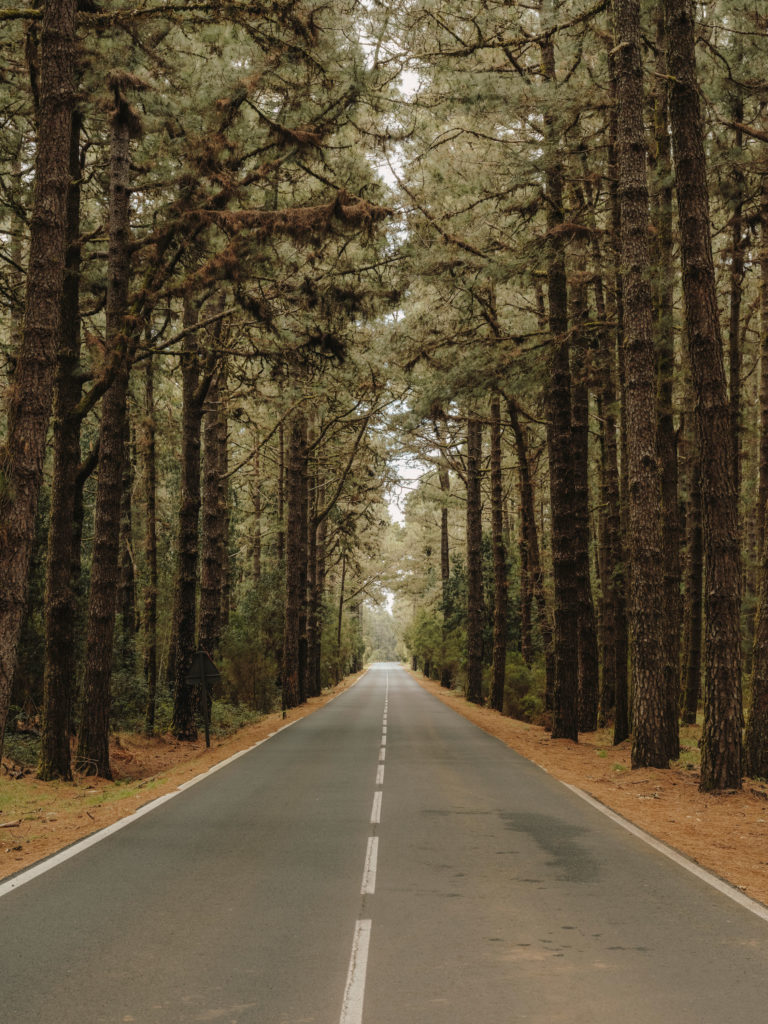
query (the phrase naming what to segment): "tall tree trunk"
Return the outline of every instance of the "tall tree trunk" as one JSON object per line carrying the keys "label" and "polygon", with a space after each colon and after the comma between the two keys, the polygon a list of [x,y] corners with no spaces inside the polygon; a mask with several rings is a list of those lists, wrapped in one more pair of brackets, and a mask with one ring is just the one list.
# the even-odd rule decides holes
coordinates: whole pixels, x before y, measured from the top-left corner
{"label": "tall tree trunk", "polygon": [[697,454],[691,458],[688,469],[689,483],[689,495],[686,520],[686,613],[685,633],[686,643],[684,665],[684,680],[685,692],[683,720],[686,724],[695,724],[701,687],[702,635],[703,538],[702,534],[701,481],[700,461]]}
{"label": "tall tree trunk", "polygon": [[441,640],[441,666],[440,677],[441,687],[450,689],[452,685],[452,677],[451,668],[447,660],[447,647],[450,592],[450,560],[448,522],[448,500],[450,492],[450,472],[442,451],[439,456],[438,469],[438,479],[441,491],[441,525],[440,529],[441,545],[441,603],[442,607]]}
{"label": "tall tree trunk", "polygon": [[305,417],[302,441],[301,476],[301,517],[299,559],[300,581],[299,640],[299,684],[300,700],[303,704],[307,697],[308,651],[308,595],[309,573],[309,483],[308,460],[308,422]]}
{"label": "tall tree trunk", "polygon": [[305,478],[304,474],[306,418],[301,411],[296,411],[290,420],[286,471],[287,517],[285,560],[286,595],[282,674],[283,708],[297,707],[302,701],[301,682],[300,652],[301,646],[300,637],[302,602],[302,587],[305,582],[301,562],[304,543],[302,536],[303,519],[302,508],[304,500]]}
{"label": "tall tree trunk", "polygon": [[76,478],[80,462],[80,416],[75,412],[82,392],[76,375],[80,354],[80,325],[79,294],[81,251],[79,242],[80,220],[80,114],[75,110],[72,117],[70,152],[70,183],[67,204],[67,238],[66,273],[62,292],[61,339],[55,383],[53,440],[54,458],[46,576],[45,611],[45,656],[40,765],[38,775],[41,780],[71,779],[70,734],[76,670],[75,622],[76,608],[74,565]]}
{"label": "tall tree trunk", "polygon": [[[554,584],[554,615],[555,683],[553,697],[552,737],[578,741],[578,660],[572,655],[578,651],[577,570],[575,554],[574,511],[574,483],[571,459],[571,429],[572,425],[571,382],[568,330],[568,293],[564,244],[561,229],[564,222],[564,175],[557,128],[552,112],[545,115],[546,168],[545,173],[548,243],[547,268],[550,342],[551,348],[549,379],[546,390],[547,430],[550,470],[550,492],[552,523],[552,549]],[[553,91],[556,85],[555,57],[552,36],[548,35],[541,45],[542,73]],[[554,25],[557,0],[541,0],[542,19],[545,29]]]}
{"label": "tall tree trunk", "polygon": [[482,421],[475,416],[469,416],[467,423],[467,449],[466,472],[467,506],[467,673],[466,697],[469,702],[482,703],[483,601],[481,492]]}
{"label": "tall tree trunk", "polygon": [[586,325],[589,316],[586,283],[580,278],[573,290],[573,319],[575,327],[572,349],[572,371],[573,375],[571,448],[574,485],[573,496],[578,623],[579,727],[579,731],[594,731],[597,727],[599,692],[599,669],[596,624],[591,582],[590,546],[589,455],[589,408],[588,359]]}
{"label": "tall tree trunk", "polygon": [[223,630],[224,581],[226,537],[226,481],[222,473],[222,450],[227,444],[227,426],[222,404],[222,373],[214,378],[208,391],[204,416],[204,439],[202,503],[201,562],[199,646],[213,657],[217,651]]}
{"label": "tall tree trunk", "polygon": [[[197,646],[197,584],[201,495],[201,433],[204,404],[213,379],[212,357],[208,357],[206,368],[201,373],[200,360],[200,344],[197,332],[189,330],[184,339],[182,354],[182,433],[181,494],[178,518],[178,547],[173,610],[172,641],[174,651],[169,679],[174,688],[174,704],[171,731],[178,740],[193,741],[197,739],[196,708],[196,691],[186,682]],[[198,311],[192,299],[185,295],[183,322],[185,328],[190,329],[197,321]]]}
{"label": "tall tree trunk", "polygon": [[625,413],[627,422],[629,491],[629,536],[632,571],[630,584],[631,606],[633,718],[632,767],[668,767],[667,740],[668,706],[665,689],[662,611],[659,600],[663,585],[660,518],[661,498],[656,439],[656,364],[653,339],[650,273],[649,206],[643,114],[643,82],[639,6],[638,0],[617,0],[614,6],[618,46],[617,67],[618,123],[617,143],[619,195],[621,211],[622,272],[624,288],[624,346],[626,365]]}
{"label": "tall tree trunk", "polygon": [[520,494],[521,532],[525,540],[526,560],[532,595],[536,602],[536,621],[544,650],[545,664],[545,704],[549,710],[552,706],[554,691],[555,667],[553,634],[546,595],[543,569],[541,563],[535,508],[534,489],[527,441],[519,417],[516,402],[508,400],[507,407],[517,451]]}
{"label": "tall tree trunk", "polygon": [[260,439],[257,431],[253,465],[253,512],[254,518],[253,541],[253,574],[254,584],[258,586],[261,580],[262,562],[262,492]]}
{"label": "tall tree trunk", "polygon": [[71,124],[76,92],[76,0],[51,0],[43,6],[41,34],[39,97],[34,195],[30,223],[30,240],[24,325],[13,377],[8,396],[8,420],[6,445],[0,449],[0,620],[0,756],[1,756],[19,635],[26,604],[29,566],[35,538],[35,521],[51,407],[61,324],[61,306],[67,242],[67,201],[70,178]]}
{"label": "tall tree trunk", "polygon": [[499,395],[494,395],[491,400],[490,452],[491,456],[491,509],[494,579],[493,665],[489,705],[500,713],[503,709],[506,672],[508,579],[506,555],[503,532],[503,493],[501,427],[501,405]]}
{"label": "tall tree trunk", "polygon": [[110,177],[108,281],[106,313],[107,350],[111,383],[103,398],[99,448],[99,462],[87,626],[87,640],[76,766],[81,771],[111,779],[109,741],[110,688],[119,569],[120,516],[126,409],[130,368],[135,338],[127,321],[130,272],[130,139],[134,114],[115,86],[115,108],[112,113]]}
{"label": "tall tree trunk", "polygon": [[700,443],[706,586],[705,613],[705,718],[702,745],[701,789],[707,791],[741,787],[742,713],[740,666],[740,563],[737,496],[730,438],[730,413],[726,385],[711,243],[703,122],[698,92],[692,0],[666,0],[671,83],[670,106],[674,145],[687,335],[693,383],[696,395],[696,418]]}
{"label": "tall tree trunk", "polygon": [[285,530],[285,477],[286,473],[285,458],[285,432],[284,423],[280,422],[278,430],[278,461],[277,484],[277,516],[278,520],[277,537],[277,563],[282,564],[285,558],[285,543],[286,539]]}
{"label": "tall tree trunk", "polygon": [[145,716],[145,733],[149,738],[154,734],[158,672],[157,655],[157,609],[158,587],[157,534],[156,499],[157,494],[156,433],[154,391],[154,360],[151,352],[146,362],[145,379],[144,453],[145,471],[145,554],[147,581],[144,599],[144,624],[145,644],[144,671],[147,688],[147,700]]}
{"label": "tall tree trunk", "polygon": [[673,198],[671,149],[668,126],[668,89],[667,42],[663,0],[659,0],[656,11],[656,44],[657,56],[654,98],[655,131],[654,136],[656,275],[656,347],[658,362],[658,405],[657,446],[661,472],[663,578],[664,582],[662,612],[663,616],[665,689],[668,703],[666,720],[668,757],[673,760],[679,758],[680,657],[681,603],[680,516],[678,486],[678,457],[674,415],[673,390],[675,365],[674,334]]}
{"label": "tall tree trunk", "polygon": [[744,772],[751,776],[768,777],[768,548],[765,542],[766,501],[768,497],[768,177],[764,177],[761,198],[761,239],[760,262],[761,272],[760,305],[761,368],[759,401],[760,409],[760,428],[757,515],[760,558],[758,581],[758,600],[754,627],[751,688],[744,742]]}
{"label": "tall tree trunk", "polygon": [[119,553],[119,570],[118,609],[120,616],[120,645],[123,664],[130,662],[130,646],[136,632],[135,574],[132,547],[132,492],[134,475],[132,453],[130,416],[126,414],[124,428],[124,446]]}

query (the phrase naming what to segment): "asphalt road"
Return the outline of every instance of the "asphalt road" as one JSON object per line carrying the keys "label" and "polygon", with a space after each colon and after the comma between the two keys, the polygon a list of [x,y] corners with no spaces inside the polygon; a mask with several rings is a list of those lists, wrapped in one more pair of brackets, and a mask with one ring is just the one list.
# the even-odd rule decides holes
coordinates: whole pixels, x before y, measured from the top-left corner
{"label": "asphalt road", "polygon": [[0,1024],[191,1024],[197,1022],[252,1024],[592,1024],[621,1020],[622,1024],[765,1024],[768,924],[635,838],[535,767],[425,693],[396,665],[376,665],[352,690],[128,826],[0,897]]}

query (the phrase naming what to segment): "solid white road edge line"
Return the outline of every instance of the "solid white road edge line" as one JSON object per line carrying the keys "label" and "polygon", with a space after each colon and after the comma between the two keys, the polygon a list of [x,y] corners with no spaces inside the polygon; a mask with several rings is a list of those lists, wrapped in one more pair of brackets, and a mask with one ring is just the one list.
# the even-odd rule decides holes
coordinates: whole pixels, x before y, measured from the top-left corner
{"label": "solid white road edge line", "polygon": [[[92,834],[10,878],[4,882],[0,882],[0,898],[38,877],[134,822],[156,808],[252,751],[302,719],[297,719],[282,726],[247,749],[238,752],[218,763],[199,775],[178,786],[176,790],[161,796],[114,823]],[[356,681],[358,682],[366,675],[367,671]]]}
{"label": "solid white road edge line", "polygon": [[348,973],[340,1019],[340,1024],[361,1024],[363,1008],[367,964],[372,924],[371,920],[358,920],[356,924]]}
{"label": "solid white road edge line", "polygon": [[646,832],[583,791],[573,785],[563,782],[562,784],[583,800],[634,836],[642,841],[712,887],[757,916],[768,922],[768,908],[747,896],[730,884],[707,870],[666,844]]}
{"label": "solid white road edge line", "polygon": [[378,851],[378,837],[369,837],[368,842],[361,891],[361,895],[372,895],[375,891]]}
{"label": "solid white road edge line", "polygon": [[371,816],[370,823],[373,824],[380,824],[381,820],[382,790],[377,790],[374,794]]}

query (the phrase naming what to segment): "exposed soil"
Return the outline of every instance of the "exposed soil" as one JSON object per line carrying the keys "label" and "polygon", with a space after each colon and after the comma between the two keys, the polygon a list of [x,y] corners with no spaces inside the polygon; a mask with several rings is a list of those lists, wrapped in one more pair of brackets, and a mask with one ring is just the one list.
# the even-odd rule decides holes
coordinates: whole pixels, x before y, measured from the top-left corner
{"label": "exposed soil", "polygon": [[552,740],[544,728],[507,718],[494,711],[467,702],[459,692],[442,689],[438,683],[411,672],[422,687],[487,732],[495,736],[558,779],[578,787],[641,828],[758,901],[768,905],[768,785],[745,779],[744,789],[716,795],[699,792],[699,770],[691,765],[668,769],[630,769],[630,747],[628,741],[614,747],[608,730],[581,736],[578,745],[568,740]]}
{"label": "exposed soil", "polygon": [[[716,796],[698,792],[698,770],[693,766],[630,771],[628,743],[613,748],[610,734],[604,731],[582,737],[578,745],[564,740],[551,740],[545,729],[504,717],[493,711],[467,703],[459,692],[442,690],[439,683],[411,674],[428,692],[558,778],[577,787],[759,901],[768,904],[768,785],[746,781],[744,790]],[[270,715],[206,749],[203,741],[181,744],[166,735],[149,740],[139,736],[115,736],[111,753],[115,782],[80,776],[72,783],[41,783],[30,774],[14,780],[4,771],[0,776],[0,878],[5,877],[108,825],[237,752],[252,746],[284,725],[314,712],[358,680],[359,674],[285,715]]]}

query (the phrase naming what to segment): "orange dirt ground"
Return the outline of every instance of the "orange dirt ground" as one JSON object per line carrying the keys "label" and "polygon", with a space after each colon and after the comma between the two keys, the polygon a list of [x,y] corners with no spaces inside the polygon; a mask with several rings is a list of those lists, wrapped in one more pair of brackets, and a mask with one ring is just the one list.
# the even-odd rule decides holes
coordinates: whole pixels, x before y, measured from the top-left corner
{"label": "orange dirt ground", "polygon": [[[768,786],[747,781],[743,791],[716,796],[698,792],[698,771],[682,768],[630,771],[628,743],[613,748],[606,732],[583,737],[578,745],[562,740],[552,741],[545,729],[504,717],[488,709],[468,704],[458,692],[442,690],[437,682],[413,676],[430,693],[561,780],[577,786],[640,827],[728,881],[753,898],[768,905]],[[285,721],[278,712],[205,749],[204,742],[180,744],[166,736],[149,740],[136,736],[116,736],[111,754],[115,783],[81,776],[73,783],[42,783],[29,774],[15,781],[0,775],[6,800],[0,813],[0,878],[6,877],[132,812],[231,755],[260,741],[287,723],[312,713],[358,680],[355,675],[301,707],[288,712]],[[15,787],[8,803],[8,787]]]}

